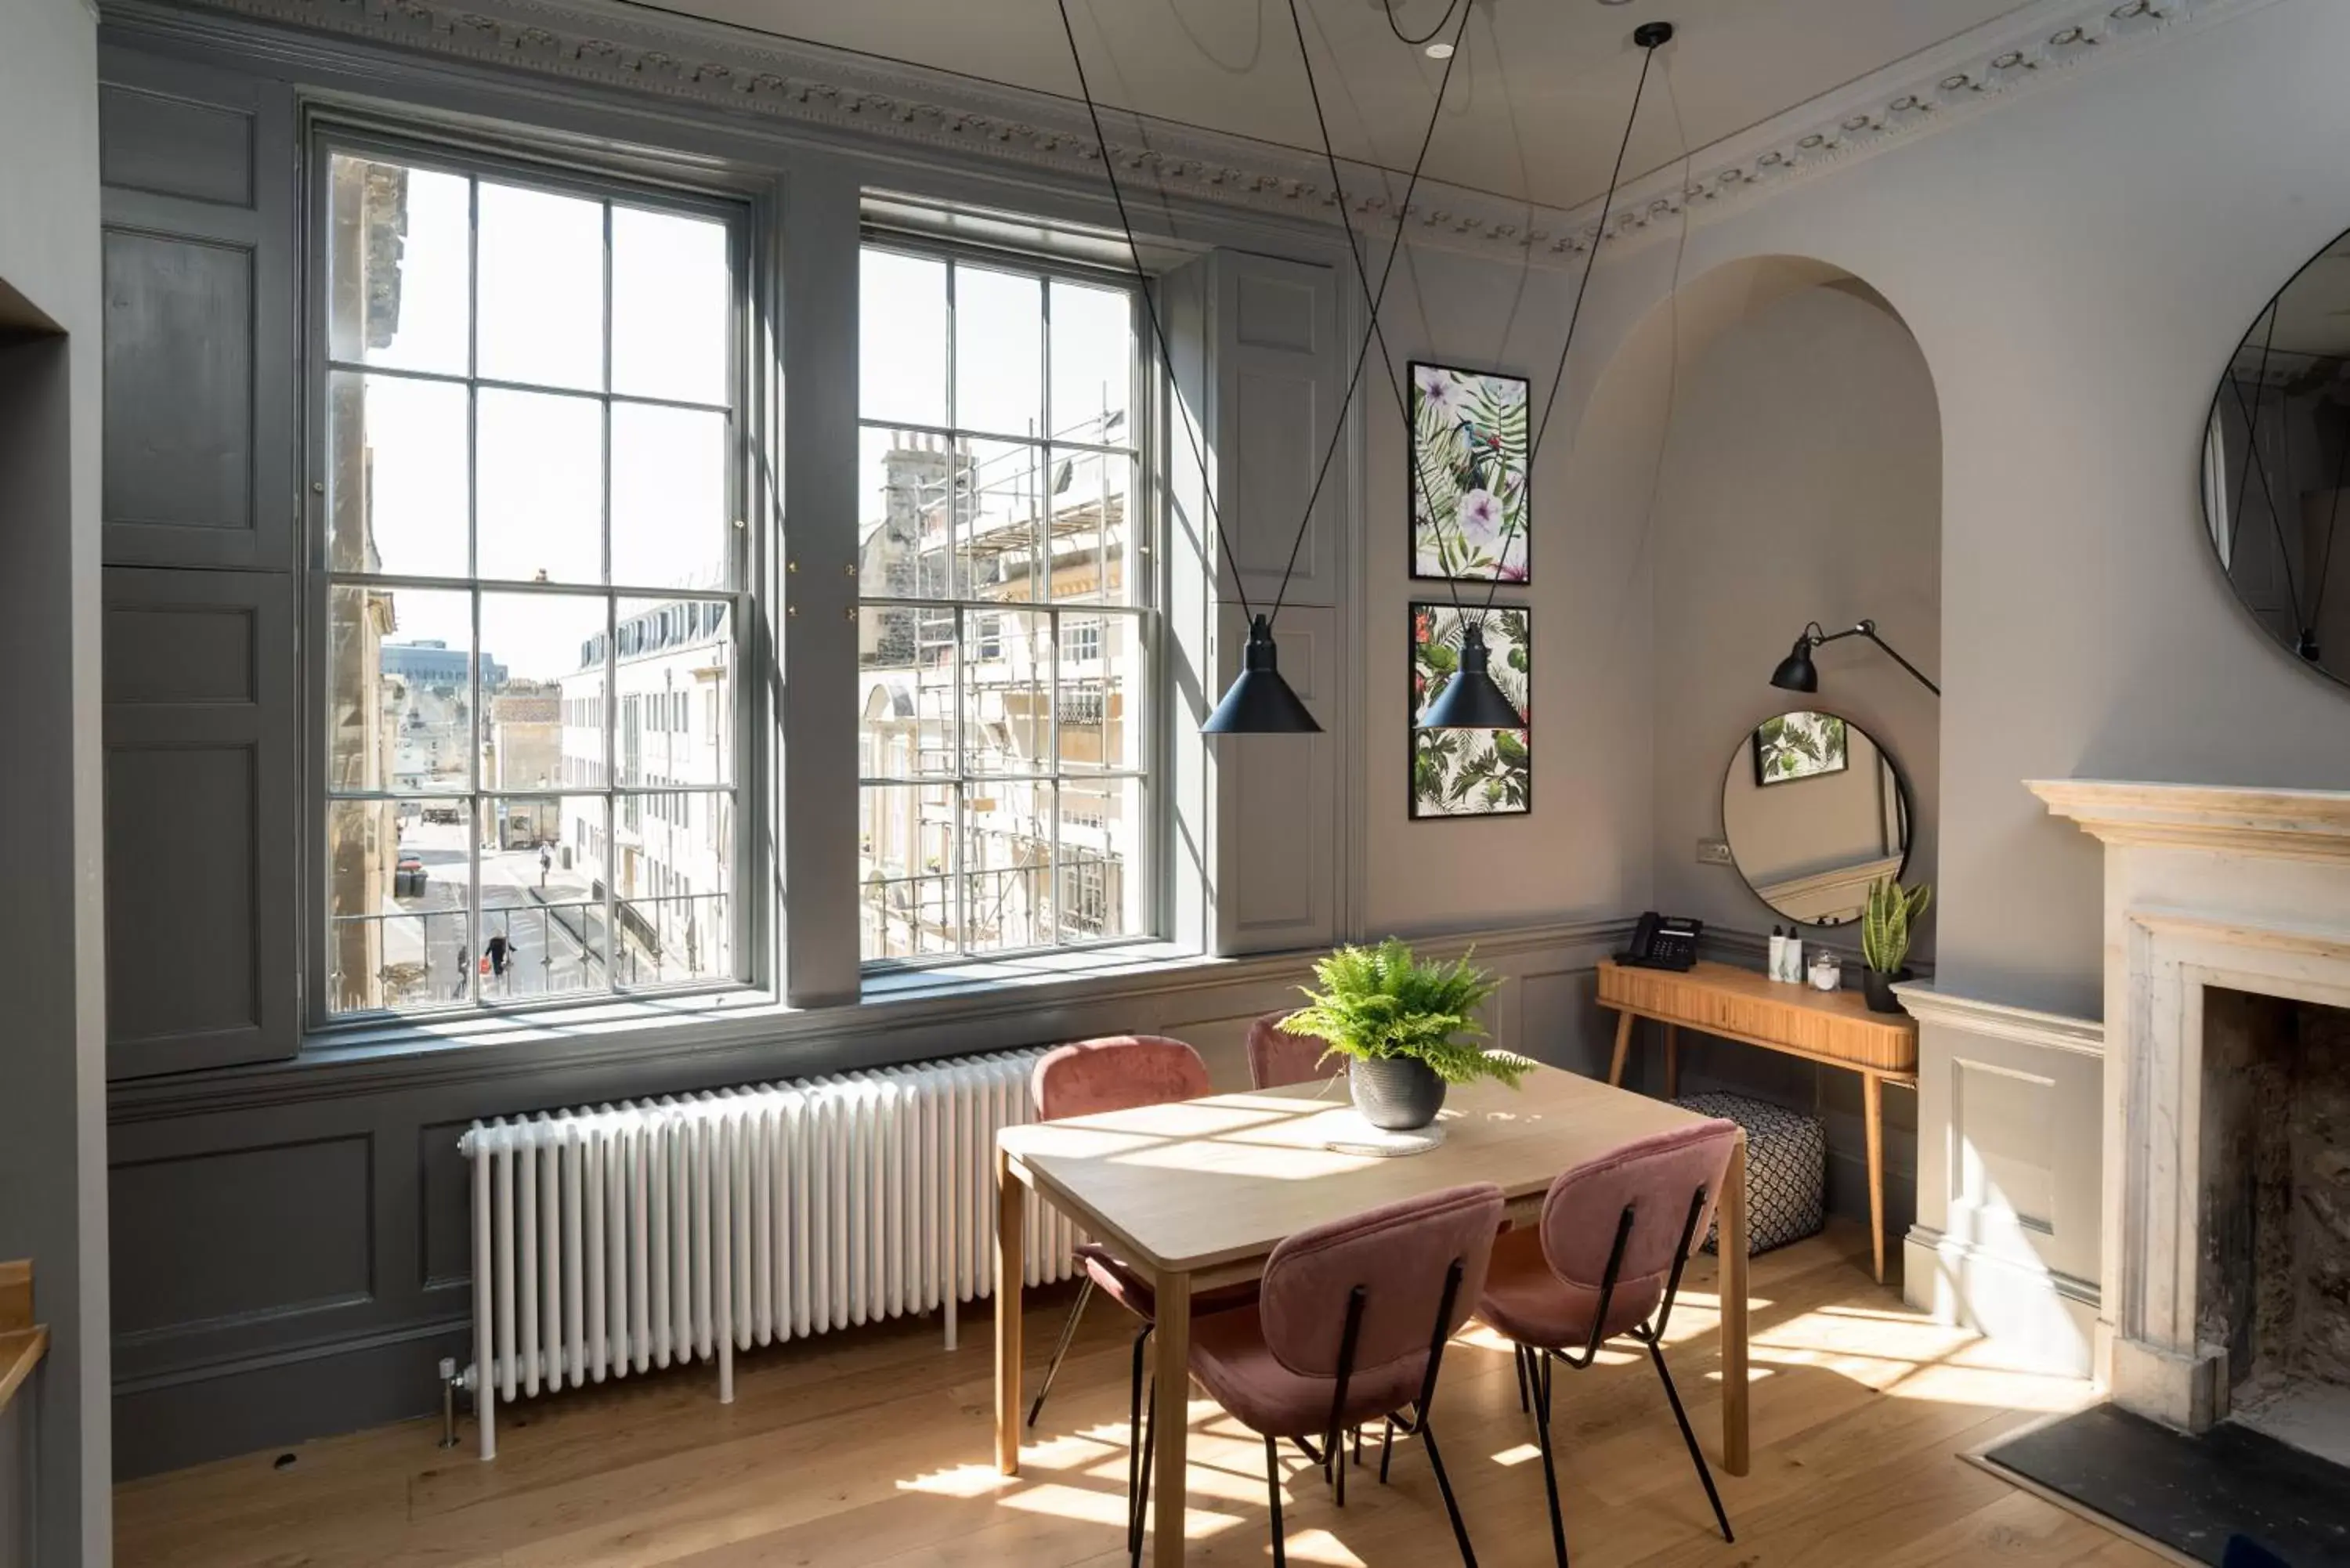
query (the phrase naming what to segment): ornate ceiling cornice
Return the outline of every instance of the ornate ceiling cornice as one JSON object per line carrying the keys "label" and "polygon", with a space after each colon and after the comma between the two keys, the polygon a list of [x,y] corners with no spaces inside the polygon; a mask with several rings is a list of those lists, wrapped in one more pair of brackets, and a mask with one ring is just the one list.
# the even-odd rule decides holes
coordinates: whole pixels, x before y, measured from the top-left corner
{"label": "ornate ceiling cornice", "polygon": [[[1101,159],[1080,104],[1054,96],[601,0],[176,0],[176,9],[231,16],[770,119],[787,125],[850,131],[900,149],[943,149],[1024,170],[1084,174]],[[1884,68],[1694,153],[1685,181],[1678,165],[1632,182],[1618,197],[1608,240],[1633,242],[1687,210],[1696,221],[1966,119],[2015,95],[2178,32],[2273,0],[2038,0],[2013,14]],[[1335,206],[1320,159],[1290,148],[1111,111],[1111,156],[1139,182],[1177,197],[1251,212],[1335,222]],[[1567,213],[1424,181],[1409,213],[1399,214],[1378,171],[1362,169],[1349,199],[1358,223],[1374,228],[1405,221],[1418,243],[1555,262],[1583,254],[1596,237],[1597,202]],[[136,0],[108,15],[130,22],[153,12]]]}

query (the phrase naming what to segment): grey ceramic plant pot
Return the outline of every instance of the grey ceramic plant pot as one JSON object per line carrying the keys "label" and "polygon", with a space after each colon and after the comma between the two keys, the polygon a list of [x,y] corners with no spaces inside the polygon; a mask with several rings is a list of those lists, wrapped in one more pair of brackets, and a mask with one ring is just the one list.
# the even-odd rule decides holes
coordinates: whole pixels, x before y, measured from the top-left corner
{"label": "grey ceramic plant pot", "polygon": [[1350,1064],[1348,1084],[1356,1110],[1375,1127],[1388,1131],[1412,1131],[1432,1124],[1445,1100],[1447,1085],[1443,1078],[1417,1058],[1398,1057],[1376,1060],[1357,1058]]}

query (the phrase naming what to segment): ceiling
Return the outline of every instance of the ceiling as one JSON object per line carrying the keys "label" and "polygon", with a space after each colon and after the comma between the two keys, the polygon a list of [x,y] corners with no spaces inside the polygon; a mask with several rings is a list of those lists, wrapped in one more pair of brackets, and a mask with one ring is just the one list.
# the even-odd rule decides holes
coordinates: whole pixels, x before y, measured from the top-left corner
{"label": "ceiling", "polygon": [[[1870,72],[2021,8],[2025,0],[1477,0],[1427,166],[1432,178],[1564,209],[1603,192],[1641,65],[1629,34],[1645,20],[1673,21],[1679,34],[1652,86],[1627,161],[1627,177],[1668,164],[1683,151],[1673,104],[1691,147],[1702,147]],[[1101,100],[1147,115],[1318,151],[1319,142],[1286,0],[1069,0],[1094,92]],[[1074,98],[1078,87],[1055,0],[668,0],[657,8]],[[1408,170],[1424,133],[1442,66],[1395,39],[1378,0],[1298,0],[1339,155]],[[1444,0],[1391,0],[1408,34],[1426,34],[1443,15]]]}

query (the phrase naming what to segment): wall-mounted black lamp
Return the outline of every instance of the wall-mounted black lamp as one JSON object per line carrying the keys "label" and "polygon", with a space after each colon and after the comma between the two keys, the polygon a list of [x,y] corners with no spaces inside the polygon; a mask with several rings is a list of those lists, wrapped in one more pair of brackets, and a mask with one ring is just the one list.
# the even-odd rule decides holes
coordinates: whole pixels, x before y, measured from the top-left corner
{"label": "wall-mounted black lamp", "polygon": [[1818,674],[1812,658],[1812,650],[1827,643],[1856,636],[1866,637],[1937,696],[1941,695],[1938,685],[1878,636],[1873,620],[1863,619],[1848,629],[1829,634],[1816,622],[1810,623],[1795,641],[1789,655],[1778,664],[1771,678],[1772,686],[1805,694],[1818,691]]}
{"label": "wall-mounted black lamp", "polygon": [[1425,730],[1451,729],[1495,730],[1528,728],[1525,721],[1490,674],[1490,655],[1477,621],[1466,621],[1463,627],[1458,668],[1437,698],[1418,718],[1415,728]]}

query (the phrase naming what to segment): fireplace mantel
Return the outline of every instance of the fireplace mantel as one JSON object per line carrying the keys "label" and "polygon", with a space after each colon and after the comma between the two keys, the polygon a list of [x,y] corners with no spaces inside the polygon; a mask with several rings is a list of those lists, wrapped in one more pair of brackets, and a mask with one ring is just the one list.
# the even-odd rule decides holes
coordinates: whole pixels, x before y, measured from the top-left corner
{"label": "fireplace mantel", "polygon": [[2104,924],[2106,1032],[2102,1274],[2096,1366],[2117,1404],[2192,1431],[2227,1416],[2231,1384],[2226,1346],[2205,1342],[2198,1332],[2205,1282],[2204,1018],[2206,992],[2215,988],[2350,1007],[2350,792],[2085,780],[2030,783],[2053,813],[2071,818],[2106,845]]}

